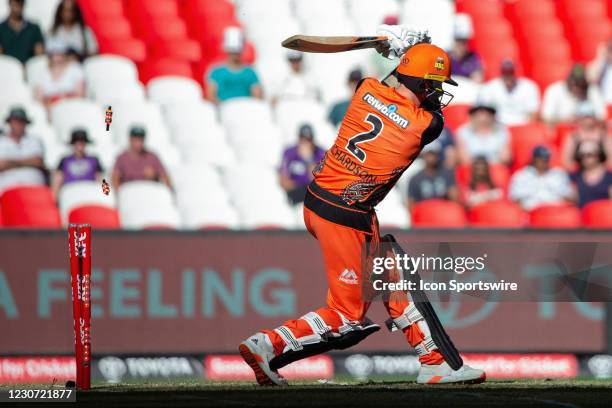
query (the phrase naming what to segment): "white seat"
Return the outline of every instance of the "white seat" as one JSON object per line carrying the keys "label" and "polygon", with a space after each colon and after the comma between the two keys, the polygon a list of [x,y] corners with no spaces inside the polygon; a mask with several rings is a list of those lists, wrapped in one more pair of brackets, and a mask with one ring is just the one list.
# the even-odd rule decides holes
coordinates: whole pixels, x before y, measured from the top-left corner
{"label": "white seat", "polygon": [[22,84],[24,81],[24,72],[23,67],[20,61],[13,57],[5,55],[0,55],[0,71],[3,75],[0,75],[0,87],[4,87],[5,84],[13,83],[17,82]]}
{"label": "white seat", "polygon": [[310,0],[308,1],[296,1],[294,4],[296,14],[303,22],[305,21],[328,16],[332,16],[341,19],[346,19],[346,13],[345,2],[342,0]]}
{"label": "white seat", "polygon": [[199,127],[187,124],[174,129],[173,134],[173,139],[185,163],[195,163],[200,162],[212,165],[218,167],[226,167],[231,165],[237,161],[235,152],[229,145],[224,133],[224,129],[219,125],[215,123],[204,127]]}
{"label": "white seat", "polygon": [[104,107],[88,100],[87,99],[70,99],[62,100],[52,106],[51,113],[51,120],[58,133],[59,138],[61,142],[66,143],[69,141],[71,132],[76,128],[82,128],[86,129],[91,140],[97,145],[102,146],[112,144],[113,140],[112,131],[106,132],[104,123],[105,115]]}
{"label": "white seat", "polygon": [[0,105],[4,108],[11,105],[25,105],[30,103],[34,101],[33,95],[31,90],[25,83],[21,82],[8,82],[1,84],[2,92],[0,92]]}
{"label": "white seat", "polygon": [[375,1],[367,0],[352,0],[346,4],[349,6],[349,13],[358,28],[356,34],[365,35],[372,35],[377,25],[382,23],[384,18],[388,16],[395,16],[399,14],[399,3],[395,0],[379,0]]}
{"label": "white seat", "polygon": [[222,103],[219,110],[221,122],[225,128],[229,130],[234,129],[257,129],[252,125],[265,124],[272,122],[272,115],[270,107],[266,102],[253,98],[247,97],[242,98],[234,98]]}
{"label": "white seat", "polygon": [[43,1],[37,0],[25,2],[24,13],[25,18],[37,23],[40,27],[43,34],[47,34],[52,25],[56,10],[61,0],[47,0]]}
{"label": "white seat", "polygon": [[101,84],[108,84],[108,85],[134,82],[138,82],[138,74],[136,66],[132,61],[124,57],[113,55],[98,55],[87,58],[84,62],[83,66],[85,74],[86,83],[89,88],[94,89],[96,85]]}
{"label": "white seat", "polygon": [[292,145],[298,142],[298,132],[300,127],[304,124],[309,124],[313,127],[315,134],[315,142],[322,147],[329,148],[335,139],[336,133],[332,126],[326,120],[327,113],[323,105],[316,101],[304,99],[306,100],[284,100],[279,102],[275,109],[275,114],[276,120],[280,127],[282,132],[283,140],[284,145]]}
{"label": "white seat", "polygon": [[137,229],[161,227],[178,228],[180,225],[180,219],[178,211],[175,205],[171,191],[164,184],[147,181],[133,181],[121,185],[118,192],[118,207],[123,228],[130,229]]}
{"label": "white seat", "polygon": [[197,128],[203,126],[218,125],[216,108],[213,104],[207,101],[202,100],[198,102],[192,102],[178,103],[166,106],[163,113],[167,124],[170,130],[173,132],[177,129],[186,126],[193,126]]}
{"label": "white seat", "polygon": [[31,58],[26,62],[25,66],[26,78],[29,85],[32,86],[37,83],[48,68],[48,57],[45,55],[38,55]]}
{"label": "white seat", "polygon": [[159,106],[150,102],[144,102],[140,103],[119,103],[113,106],[113,120],[112,127],[114,131],[115,139],[116,143],[121,146],[127,146],[128,142],[130,128],[135,125],[143,126],[147,132],[145,141],[148,146],[164,146],[170,144],[170,138]]}
{"label": "white seat", "polygon": [[194,80],[190,78],[175,76],[163,76],[155,78],[148,83],[147,88],[147,92],[150,100],[165,106],[177,103],[182,103],[191,102],[196,103],[202,100],[202,91],[200,85]]}
{"label": "white seat", "polygon": [[146,97],[144,87],[140,82],[126,82],[124,83],[100,84],[92,86],[89,91],[89,95],[98,103],[104,106],[113,106],[117,104],[136,103],[141,103],[146,101]]}
{"label": "white seat", "polygon": [[402,24],[408,24],[429,29],[432,39],[432,43],[444,49],[449,49],[452,44],[454,23],[455,5],[451,0],[428,0],[425,2],[421,0],[405,0],[402,5],[400,17]]}
{"label": "white seat", "polygon": [[82,181],[65,184],[60,190],[59,197],[59,208],[63,223],[66,224],[71,210],[77,207],[85,205],[97,205],[115,208],[114,194],[107,196],[101,193],[101,185],[94,181]]}

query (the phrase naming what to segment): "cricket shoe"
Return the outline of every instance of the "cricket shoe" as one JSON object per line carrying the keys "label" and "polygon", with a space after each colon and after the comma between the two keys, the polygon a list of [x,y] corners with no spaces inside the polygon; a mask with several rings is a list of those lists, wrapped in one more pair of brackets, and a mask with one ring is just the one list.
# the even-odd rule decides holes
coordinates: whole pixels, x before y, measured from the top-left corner
{"label": "cricket shoe", "polygon": [[239,346],[239,351],[242,358],[251,368],[255,374],[257,382],[261,385],[288,385],[287,380],[279,374],[276,370],[272,370],[269,365],[269,361],[275,357],[272,344],[270,344],[266,334],[258,332],[243,342]]}
{"label": "cricket shoe", "polygon": [[486,379],[486,373],[482,370],[472,368],[464,364],[459,370],[453,370],[445,361],[441,364],[437,365],[430,365],[422,364],[417,379],[417,383],[424,384],[478,384],[484,382]]}

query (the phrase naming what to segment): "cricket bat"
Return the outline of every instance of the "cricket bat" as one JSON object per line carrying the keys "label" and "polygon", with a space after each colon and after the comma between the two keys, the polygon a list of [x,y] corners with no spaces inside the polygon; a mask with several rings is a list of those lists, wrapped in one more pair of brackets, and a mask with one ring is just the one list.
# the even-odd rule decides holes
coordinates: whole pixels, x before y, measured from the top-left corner
{"label": "cricket bat", "polygon": [[315,36],[295,35],[288,38],[281,43],[283,47],[303,52],[318,53],[332,53],[349,51],[370,48],[383,47],[388,46],[388,41],[387,37],[381,36],[365,36],[361,37],[351,36]]}

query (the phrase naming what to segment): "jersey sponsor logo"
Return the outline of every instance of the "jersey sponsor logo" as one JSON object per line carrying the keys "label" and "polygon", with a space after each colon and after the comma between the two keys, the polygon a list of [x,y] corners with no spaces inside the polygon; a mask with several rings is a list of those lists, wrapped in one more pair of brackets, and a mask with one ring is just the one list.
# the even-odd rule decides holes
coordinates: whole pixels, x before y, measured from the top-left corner
{"label": "jersey sponsor logo", "polygon": [[357,274],[351,269],[345,269],[340,275],[338,279],[341,281],[346,282],[344,283],[355,285],[359,283],[358,280]]}
{"label": "jersey sponsor logo", "polygon": [[397,113],[397,106],[393,104],[388,105],[384,103],[369,93],[365,93],[362,99],[371,106],[389,119],[394,123],[400,127],[406,129],[410,122],[407,119]]}

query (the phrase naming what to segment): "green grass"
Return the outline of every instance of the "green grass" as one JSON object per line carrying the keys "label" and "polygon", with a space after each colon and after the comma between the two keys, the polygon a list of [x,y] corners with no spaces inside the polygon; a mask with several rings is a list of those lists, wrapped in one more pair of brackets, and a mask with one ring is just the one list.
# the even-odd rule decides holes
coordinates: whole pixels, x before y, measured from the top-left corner
{"label": "green grass", "polygon": [[378,408],[395,407],[556,407],[572,408],[581,407],[609,407],[612,400],[612,381],[587,379],[557,380],[491,380],[481,385],[447,385],[425,386],[405,381],[373,380],[362,382],[349,379],[338,379],[324,384],[314,381],[293,382],[290,387],[260,387],[250,382],[216,382],[187,380],[183,381],[165,381],[155,382],[135,381],[116,384],[94,383],[92,390],[77,393],[78,406],[105,407],[125,406],[136,407],[283,407],[300,406],[323,407],[374,407]]}

